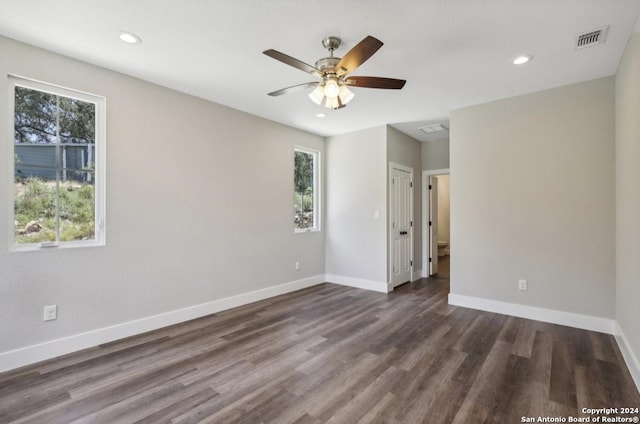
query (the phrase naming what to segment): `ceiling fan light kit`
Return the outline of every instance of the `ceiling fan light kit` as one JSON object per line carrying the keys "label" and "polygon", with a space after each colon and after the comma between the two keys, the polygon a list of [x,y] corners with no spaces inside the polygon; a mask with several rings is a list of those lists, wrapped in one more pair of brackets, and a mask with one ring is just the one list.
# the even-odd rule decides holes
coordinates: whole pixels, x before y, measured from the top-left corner
{"label": "ceiling fan light kit", "polygon": [[322,82],[313,82],[305,83],[268,93],[271,96],[278,96],[301,89],[315,87],[309,94],[309,98],[315,103],[320,105],[324,102],[324,107],[332,109],[339,109],[344,107],[356,96],[347,86],[366,88],[401,89],[407,81],[397,79],[377,77],[349,77],[348,74],[357,68],[369,58],[383,45],[381,41],[371,36],[366,37],[346,54],[343,58],[334,57],[333,53],[341,44],[340,38],[333,36],[322,39],[322,45],[329,50],[331,56],[322,58],[315,62],[315,67],[278,51],[272,49],[262,52],[266,55],[293,67],[321,78]]}
{"label": "ceiling fan light kit", "polygon": [[346,85],[341,85],[340,87],[338,96],[345,105],[355,97],[355,95],[352,91],[348,89]]}
{"label": "ceiling fan light kit", "polygon": [[321,104],[324,97],[324,88],[322,85],[318,85],[313,91],[309,93],[309,98],[315,103],[319,105]]}

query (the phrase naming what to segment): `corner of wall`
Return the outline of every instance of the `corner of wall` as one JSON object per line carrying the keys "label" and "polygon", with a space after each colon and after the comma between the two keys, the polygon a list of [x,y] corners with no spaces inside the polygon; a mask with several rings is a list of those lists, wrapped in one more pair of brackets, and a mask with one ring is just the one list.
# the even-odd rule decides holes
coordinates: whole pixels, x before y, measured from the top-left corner
{"label": "corner of wall", "polygon": [[640,326],[640,311],[637,306],[637,300],[640,295],[640,265],[637,260],[637,253],[640,248],[640,218],[637,213],[640,206],[640,194],[637,189],[640,182],[640,165],[637,160],[640,150],[640,128],[637,124],[640,111],[640,38],[640,16],[636,24],[636,31],[629,39],[615,77],[615,166],[616,170],[615,189],[616,217],[615,215],[616,234],[615,247],[616,310],[617,328],[616,334],[620,349],[635,381],[640,391]]}
{"label": "corner of wall", "polygon": [[625,334],[617,322],[616,321],[615,330],[615,334],[616,340],[622,355],[638,390],[640,393],[640,360],[633,351]]}

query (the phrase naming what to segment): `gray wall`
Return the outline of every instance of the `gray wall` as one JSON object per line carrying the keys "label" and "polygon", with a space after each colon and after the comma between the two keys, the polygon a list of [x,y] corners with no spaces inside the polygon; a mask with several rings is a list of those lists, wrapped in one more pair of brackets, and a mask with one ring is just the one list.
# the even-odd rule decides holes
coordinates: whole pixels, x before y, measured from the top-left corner
{"label": "gray wall", "polygon": [[[417,140],[399,131],[392,127],[387,126],[387,150],[388,162],[392,162],[412,168],[414,172],[413,179],[413,224],[414,222],[413,249],[414,273],[422,270],[422,233],[421,228],[422,216],[422,193],[421,160],[421,143]],[[388,240],[388,249],[392,248],[391,247]],[[390,273],[388,277],[390,282],[391,277]]]}
{"label": "gray wall", "polygon": [[[634,354],[637,369],[640,370],[640,309],[637,304],[640,298],[640,124],[640,33],[636,32],[629,41],[617,73],[615,83],[616,105],[616,280],[616,318]],[[640,19],[636,28],[640,29]]]}
{"label": "gray wall", "polygon": [[423,142],[421,146],[421,154],[422,170],[431,170],[446,169],[450,167],[450,144],[449,139],[444,139],[440,140]]}
{"label": "gray wall", "polygon": [[[326,146],[327,154],[327,196],[326,273],[346,277],[376,282],[387,283],[387,226],[387,169],[386,126],[381,126],[370,129],[328,138]],[[375,219],[375,211],[380,211],[380,219]]]}
{"label": "gray wall", "polygon": [[[304,145],[324,152],[323,138],[145,82],[0,37],[0,86],[7,88],[7,74],[19,75],[104,96],[107,100],[107,210],[105,247],[48,250],[8,253],[9,210],[10,176],[8,167],[0,167],[4,176],[0,180],[0,239],[4,245],[0,249],[0,353],[43,342],[310,277],[324,274],[325,259],[324,232],[295,234],[292,221],[293,145]],[[58,304],[58,320],[42,323],[43,305]],[[10,116],[8,90],[0,90],[0,117]],[[196,154],[176,155],[176,140],[184,140]],[[8,158],[9,146],[5,137],[0,145],[0,157]],[[300,260],[301,270],[295,272],[294,263]],[[2,134],[10,130],[3,123]]]}
{"label": "gray wall", "polygon": [[[614,242],[614,79],[610,77],[452,111],[451,116],[451,293],[606,318],[614,318],[615,288]],[[529,290],[523,293],[517,290],[517,279],[529,279]]]}
{"label": "gray wall", "polygon": [[[383,126],[327,138],[327,203],[326,274],[383,284],[391,280],[388,274],[388,163],[393,162],[414,168],[414,271],[421,271],[421,199],[420,142],[388,126]],[[375,211],[380,211],[380,219],[375,218]]]}

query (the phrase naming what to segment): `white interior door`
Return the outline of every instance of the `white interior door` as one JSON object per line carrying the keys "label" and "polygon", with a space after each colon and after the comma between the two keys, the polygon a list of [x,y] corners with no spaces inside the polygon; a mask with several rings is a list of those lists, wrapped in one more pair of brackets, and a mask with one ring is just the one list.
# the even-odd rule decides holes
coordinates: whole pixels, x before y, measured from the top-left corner
{"label": "white interior door", "polygon": [[429,176],[429,220],[427,224],[429,227],[429,275],[437,274],[438,270],[438,204],[437,177],[433,176]]}
{"label": "white interior door", "polygon": [[412,280],[413,254],[413,234],[412,230],[413,220],[412,212],[413,208],[413,169],[397,166],[391,166],[389,207],[390,213],[390,252],[391,282],[394,287]]}

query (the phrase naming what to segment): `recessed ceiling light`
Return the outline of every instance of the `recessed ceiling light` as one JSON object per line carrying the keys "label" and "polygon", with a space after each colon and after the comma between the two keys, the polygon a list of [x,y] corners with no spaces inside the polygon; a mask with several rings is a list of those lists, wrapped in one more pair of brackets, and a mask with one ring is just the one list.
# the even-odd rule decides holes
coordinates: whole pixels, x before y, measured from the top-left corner
{"label": "recessed ceiling light", "polygon": [[119,33],[119,36],[120,40],[126,43],[131,44],[140,44],[142,41],[140,37],[130,32],[125,32],[123,31]]}
{"label": "recessed ceiling light", "polygon": [[315,115],[318,118],[322,118],[326,117],[326,114],[322,113],[319,113]]}
{"label": "recessed ceiling light", "polygon": [[521,65],[526,63],[530,61],[533,57],[534,56],[528,55],[522,55],[515,58],[512,63],[516,65]]}

